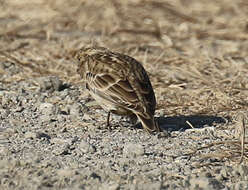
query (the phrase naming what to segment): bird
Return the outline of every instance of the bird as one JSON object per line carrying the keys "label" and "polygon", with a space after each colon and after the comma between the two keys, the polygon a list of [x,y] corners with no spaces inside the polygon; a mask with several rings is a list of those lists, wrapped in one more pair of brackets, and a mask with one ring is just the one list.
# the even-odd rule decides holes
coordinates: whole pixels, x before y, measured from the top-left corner
{"label": "bird", "polygon": [[129,117],[132,122],[139,120],[145,130],[149,133],[159,132],[160,130],[158,124],[155,120],[154,116],[156,105],[156,99],[152,85],[146,71],[140,62],[130,56],[116,52],[111,51],[105,47],[95,46],[81,47],[73,56],[77,63],[77,72],[85,83],[86,88],[95,100],[104,110],[108,112],[107,121],[107,126],[110,126],[110,113]]}

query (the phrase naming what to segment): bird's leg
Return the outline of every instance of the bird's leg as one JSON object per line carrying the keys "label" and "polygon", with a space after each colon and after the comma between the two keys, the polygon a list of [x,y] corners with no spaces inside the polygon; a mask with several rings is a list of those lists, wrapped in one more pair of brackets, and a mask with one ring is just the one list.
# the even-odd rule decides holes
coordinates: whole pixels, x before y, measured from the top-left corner
{"label": "bird's leg", "polygon": [[162,132],[162,130],[159,125],[157,120],[155,120],[156,130],[156,132]]}
{"label": "bird's leg", "polygon": [[130,115],[128,117],[130,123],[135,126],[136,124],[137,126],[138,121],[137,123],[138,119],[137,121],[137,116],[134,114]]}
{"label": "bird's leg", "polygon": [[110,121],[110,116],[111,112],[109,110],[107,117],[107,126],[109,130],[110,132],[111,130],[110,122],[109,119]]}

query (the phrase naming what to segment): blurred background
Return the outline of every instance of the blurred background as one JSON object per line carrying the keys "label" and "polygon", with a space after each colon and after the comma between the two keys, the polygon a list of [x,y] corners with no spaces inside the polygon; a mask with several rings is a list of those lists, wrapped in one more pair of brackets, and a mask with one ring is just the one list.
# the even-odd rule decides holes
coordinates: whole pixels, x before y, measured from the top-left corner
{"label": "blurred background", "polygon": [[0,60],[17,64],[21,67],[21,71],[12,73],[0,66],[0,81],[9,83],[43,75],[58,75],[62,80],[75,85],[80,84],[80,79],[76,73],[76,66],[72,60],[71,53],[84,45],[95,44],[130,55],[141,61],[149,73],[158,99],[158,109],[165,110],[165,115],[184,114],[217,114],[228,115],[238,110],[247,109],[248,69],[248,2],[244,0],[217,0],[213,1],[205,0],[127,0],[123,1],[107,0],[96,1],[88,0],[52,0],[0,0]]}

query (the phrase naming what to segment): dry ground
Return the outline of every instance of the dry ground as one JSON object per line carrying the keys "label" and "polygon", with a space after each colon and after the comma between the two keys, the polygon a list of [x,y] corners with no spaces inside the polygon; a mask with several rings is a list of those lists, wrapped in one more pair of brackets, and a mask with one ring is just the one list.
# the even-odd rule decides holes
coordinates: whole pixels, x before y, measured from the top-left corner
{"label": "dry ground", "polygon": [[[81,189],[145,189],[224,188],[248,188],[247,178],[248,170],[246,166],[248,159],[248,150],[245,129],[247,125],[248,91],[248,6],[247,0],[186,0],[155,0],[130,0],[124,1],[104,0],[100,1],[82,0],[53,0],[0,0],[0,134],[0,159],[0,188],[5,189]],[[142,62],[149,73],[156,95],[158,104],[156,114],[160,124],[164,130],[162,134],[151,137],[139,129],[134,129],[124,120],[114,116],[113,120],[115,127],[110,133],[102,127],[105,120],[106,113],[89,103],[91,99],[85,91],[79,77],[76,73],[76,67],[72,59],[72,52],[87,44],[96,44],[130,55]],[[67,146],[67,137],[71,148],[55,151],[59,146]],[[142,144],[140,148],[135,149],[135,144]],[[50,109],[49,119],[45,112]],[[106,166],[105,161],[112,166]],[[57,164],[51,162],[55,159]],[[78,148],[83,153],[78,153]],[[172,162],[171,171],[169,166]]]}

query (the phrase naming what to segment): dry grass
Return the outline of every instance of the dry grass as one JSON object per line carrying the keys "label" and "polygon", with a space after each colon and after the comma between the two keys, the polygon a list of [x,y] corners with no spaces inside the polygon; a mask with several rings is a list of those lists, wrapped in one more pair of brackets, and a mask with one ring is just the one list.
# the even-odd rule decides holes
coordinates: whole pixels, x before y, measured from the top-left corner
{"label": "dry grass", "polygon": [[[195,115],[204,114],[209,115],[228,116],[233,119],[241,111],[247,117],[248,99],[248,26],[247,18],[248,14],[248,3],[244,0],[226,0],[210,1],[204,0],[200,1],[194,0],[186,1],[180,0],[154,1],[140,0],[116,1],[112,0],[94,1],[86,0],[78,1],[74,0],[70,1],[60,0],[55,1],[41,0],[30,1],[2,0],[0,8],[0,62],[8,61],[17,64],[22,68],[22,72],[9,76],[4,70],[0,68],[0,82],[9,83],[43,75],[56,75],[66,82],[79,85],[80,81],[76,71],[76,67],[71,58],[71,53],[82,46],[93,43],[126,53],[142,61],[149,72],[154,86],[158,102],[158,110],[167,115]],[[215,154],[216,157],[222,157],[230,159],[238,157],[247,162],[247,143],[245,139],[245,119],[243,119],[241,141],[235,140],[231,137],[222,142],[207,146],[217,146],[221,154]],[[235,125],[231,125],[230,130],[235,129]],[[205,155],[206,158],[214,155]]]}

